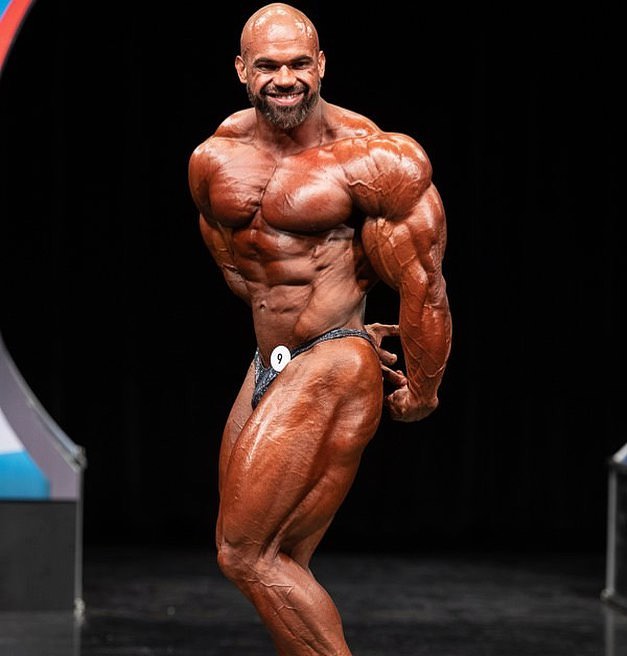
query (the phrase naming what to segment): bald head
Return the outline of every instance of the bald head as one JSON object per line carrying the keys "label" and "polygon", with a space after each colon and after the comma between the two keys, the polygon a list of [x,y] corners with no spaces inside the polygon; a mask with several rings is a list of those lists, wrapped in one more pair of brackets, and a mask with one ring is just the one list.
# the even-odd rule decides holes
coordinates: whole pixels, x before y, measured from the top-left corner
{"label": "bald head", "polygon": [[300,40],[307,42],[316,53],[319,49],[318,35],[316,28],[307,16],[296,8],[284,3],[271,3],[260,8],[248,19],[242,31],[240,41],[241,56],[245,58],[251,44],[260,41],[267,41],[276,42]]}
{"label": "bald head", "polygon": [[271,3],[260,8],[248,19],[241,32],[241,52],[235,58],[235,65],[240,81],[245,84],[250,102],[256,108],[258,117],[281,129],[288,130],[302,125],[312,113],[320,98],[321,81],[325,71],[325,54],[320,50],[317,32],[313,24],[305,14],[291,6],[283,3]]}

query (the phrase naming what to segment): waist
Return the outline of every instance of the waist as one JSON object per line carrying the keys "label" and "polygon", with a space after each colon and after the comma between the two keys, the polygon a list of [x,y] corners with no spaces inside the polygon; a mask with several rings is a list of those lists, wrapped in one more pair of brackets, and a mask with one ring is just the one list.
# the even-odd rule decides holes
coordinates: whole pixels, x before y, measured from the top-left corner
{"label": "waist", "polygon": [[[305,341],[293,348],[289,348],[291,359],[307,351],[322,342],[337,339],[348,337],[358,337],[367,340],[370,344],[374,345],[373,340],[366,330],[359,328],[334,328]],[[265,365],[258,347],[255,353],[256,380],[258,380],[261,374],[268,370],[272,369],[272,365]]]}

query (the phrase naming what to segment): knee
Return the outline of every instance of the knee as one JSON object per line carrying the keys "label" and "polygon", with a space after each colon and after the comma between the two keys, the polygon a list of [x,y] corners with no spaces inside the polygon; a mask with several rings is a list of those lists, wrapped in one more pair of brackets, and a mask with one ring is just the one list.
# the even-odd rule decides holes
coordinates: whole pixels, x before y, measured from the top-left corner
{"label": "knee", "polygon": [[218,545],[217,554],[217,563],[219,568],[226,578],[236,583],[251,579],[251,574],[258,571],[260,567],[260,557],[255,551],[248,547],[241,545],[234,545],[223,541]]}

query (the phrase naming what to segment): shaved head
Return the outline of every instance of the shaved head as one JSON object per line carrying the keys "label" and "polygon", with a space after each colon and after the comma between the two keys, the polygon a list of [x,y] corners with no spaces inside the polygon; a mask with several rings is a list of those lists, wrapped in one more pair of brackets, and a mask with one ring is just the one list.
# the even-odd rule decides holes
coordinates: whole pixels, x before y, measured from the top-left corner
{"label": "shaved head", "polygon": [[287,130],[300,126],[310,114],[319,101],[321,84],[325,68],[325,54],[320,50],[317,31],[310,19],[299,10],[285,3],[271,3],[260,8],[247,20],[241,32],[240,53],[235,59],[235,65],[240,81],[246,85],[248,98],[259,114],[276,127]]}
{"label": "shaved head", "polygon": [[240,49],[242,57],[245,57],[250,45],[256,40],[273,41],[273,42],[297,39],[302,39],[310,42],[311,47],[317,52],[319,48],[319,43],[317,31],[310,19],[303,13],[290,5],[282,3],[271,3],[260,8],[248,19],[242,31],[240,41]]}

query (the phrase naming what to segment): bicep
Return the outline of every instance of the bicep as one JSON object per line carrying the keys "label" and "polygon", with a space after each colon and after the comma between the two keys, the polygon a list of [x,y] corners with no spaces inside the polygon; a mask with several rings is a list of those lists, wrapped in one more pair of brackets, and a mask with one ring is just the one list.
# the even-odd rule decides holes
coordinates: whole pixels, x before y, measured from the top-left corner
{"label": "bicep", "polygon": [[420,290],[427,291],[433,287],[435,292],[441,277],[441,266],[446,244],[446,226],[445,213],[440,196],[434,185],[431,183],[404,215],[392,218],[380,217],[366,219],[362,232],[362,238],[366,254],[378,275],[390,286],[399,291],[416,293]]}

